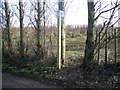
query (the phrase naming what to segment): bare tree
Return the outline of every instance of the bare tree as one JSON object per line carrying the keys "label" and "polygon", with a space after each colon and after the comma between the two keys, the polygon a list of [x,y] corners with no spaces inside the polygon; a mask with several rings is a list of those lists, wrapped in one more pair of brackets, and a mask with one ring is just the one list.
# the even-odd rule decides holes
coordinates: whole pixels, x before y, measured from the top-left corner
{"label": "bare tree", "polygon": [[[119,48],[120,44],[120,20],[118,22],[118,33],[119,37],[117,41],[118,45],[118,58],[120,58],[120,46]],[[118,13],[118,19],[120,19],[120,7],[119,5],[118,10],[119,8]],[[120,0],[119,3],[120,5]]]}
{"label": "bare tree", "polygon": [[88,8],[88,24],[87,37],[85,51],[84,62],[84,66],[85,66],[91,62],[94,58],[94,40],[93,36],[94,24],[94,16],[95,12],[94,5],[94,0],[92,0],[92,2],[89,0],[87,0]]}
{"label": "bare tree", "polygon": [[43,15],[44,25],[43,23],[44,27],[43,25],[44,30],[43,28],[43,33],[44,37],[43,35],[44,39],[43,37],[44,50],[44,60],[46,55],[46,49],[45,51],[46,45],[46,30],[45,32],[46,28],[46,19],[45,14],[46,4],[46,0],[44,0],[43,5]]}
{"label": "bare tree", "polygon": [[8,2],[8,0],[5,0],[4,5],[5,3],[5,14],[6,20],[6,24],[7,38],[8,47],[8,51],[11,55],[12,51],[12,43],[10,29],[10,12]]}
{"label": "bare tree", "polygon": [[23,7],[22,0],[19,0],[19,13],[20,19],[19,17],[20,25],[20,56],[23,57],[24,55],[24,48],[23,35],[23,17],[24,19],[23,11]]}
{"label": "bare tree", "polygon": [[0,14],[0,18],[1,16],[0,21],[0,28],[2,29],[1,33],[2,31],[1,35],[1,39],[2,43],[1,41],[2,47],[2,51],[4,51],[4,46],[5,48],[4,44],[4,40],[5,42],[4,38],[5,34],[4,36],[5,31],[4,33],[5,30],[4,29],[5,24],[4,26],[4,14],[3,16],[4,10],[4,6],[3,8],[4,5],[3,4],[5,3],[1,2],[0,3],[0,12],[1,10]]}
{"label": "bare tree", "polygon": [[42,49],[40,41],[41,39],[40,40],[41,28],[41,11],[42,13],[41,8],[41,4],[40,0],[37,0],[37,17],[36,21],[37,27],[37,54],[40,55],[42,54],[42,50],[41,47]]}
{"label": "bare tree", "polygon": [[107,64],[108,58],[108,38],[107,40],[108,36],[108,30],[106,28],[105,33],[105,39],[106,37],[105,44],[105,64]]}
{"label": "bare tree", "polygon": [[[116,66],[117,61],[116,63],[117,57],[117,37],[116,39],[117,35],[116,33],[117,29],[112,28],[114,31],[114,54],[115,64]],[[112,25],[112,27],[113,27],[113,26]]]}
{"label": "bare tree", "polygon": [[[113,18],[114,20],[115,14],[119,5],[118,2],[118,0],[116,0],[116,1],[111,8],[110,8],[106,10],[102,10],[106,8],[108,6],[106,6],[102,8],[101,7],[100,5],[99,7],[95,12],[95,7],[96,5],[99,1],[94,4],[94,0],[90,0],[90,1],[88,0],[88,26],[87,35],[86,46],[85,50],[84,63],[85,67],[88,63],[92,63],[90,62],[94,59],[94,55],[95,55],[97,51],[98,53],[98,58],[99,60],[100,51],[99,49],[104,47],[105,49],[105,64],[107,64],[108,58],[108,42],[109,42],[114,39],[114,36],[108,36],[108,29],[110,33],[111,27],[112,26],[114,26],[118,20],[117,20],[114,22],[112,22]],[[97,35],[96,36],[96,37],[94,41],[93,35],[94,36],[93,32],[94,34],[93,30],[94,32],[94,22],[95,22],[101,17],[107,20],[104,23],[103,21],[103,25],[101,29]],[[108,18],[103,17],[102,14],[107,13],[107,12],[111,12],[110,17]],[[98,11],[100,10],[99,14],[95,17],[96,12]],[[96,40],[96,39],[98,39],[100,40]]]}
{"label": "bare tree", "polygon": [[[96,20],[101,17],[105,19],[105,23],[104,21],[101,29],[100,29],[98,33],[99,35],[95,37],[99,37],[100,34],[100,37],[98,41],[95,45],[95,49],[98,49],[95,51],[95,55],[97,51],[99,53],[100,51],[101,48],[105,48],[105,64],[107,64],[108,60],[108,43],[112,40],[114,39],[116,43],[116,38],[118,38],[118,34],[116,34],[112,35],[114,34],[108,35],[108,33],[112,32],[113,29],[111,28],[115,28],[113,26],[117,23],[119,19],[116,20],[116,22],[114,19],[116,16],[115,17],[116,12],[118,9],[116,8],[118,8],[120,4],[119,5],[117,0],[116,1],[114,4],[114,5],[111,6],[111,8],[101,11],[100,12],[98,15],[99,16],[96,16],[94,20]],[[106,12],[111,12],[109,18],[107,17],[108,18],[101,16],[103,13],[108,13]],[[113,20],[114,20],[114,22],[112,22]],[[104,9],[106,8],[105,6]],[[115,33],[117,33],[116,31]],[[101,54],[99,54],[97,54],[99,55]]]}
{"label": "bare tree", "polygon": [[[2,66],[2,30],[1,30],[0,31],[0,66]],[[0,23],[1,25],[1,17],[2,17],[0,12]],[[0,68],[0,73],[2,73],[2,68]],[[0,77],[1,80],[3,78],[1,77]],[[0,29],[2,28],[1,27],[0,25]],[[1,83],[0,85],[2,85]],[[1,3],[0,2],[0,4],[1,4]],[[1,8],[1,7],[0,6],[0,8]]]}
{"label": "bare tree", "polygon": [[[43,55],[44,51],[43,50],[42,44],[44,44],[44,42],[42,41],[44,41],[42,37],[43,35],[42,36],[42,30],[46,28],[43,28],[42,25],[42,21],[44,13],[42,5],[41,1],[42,2],[41,0],[36,0],[36,2],[32,1],[30,1],[32,7],[31,8],[31,12],[30,10],[31,15],[26,15],[29,17],[30,21],[34,28],[33,28],[36,32],[36,36],[35,34],[36,38],[36,50],[34,47],[34,50],[35,54],[39,57],[37,58],[42,58],[40,59],[44,58]],[[43,33],[44,35],[45,33],[46,32]],[[45,4],[44,2],[43,4]],[[44,21],[43,23],[45,23]]]}

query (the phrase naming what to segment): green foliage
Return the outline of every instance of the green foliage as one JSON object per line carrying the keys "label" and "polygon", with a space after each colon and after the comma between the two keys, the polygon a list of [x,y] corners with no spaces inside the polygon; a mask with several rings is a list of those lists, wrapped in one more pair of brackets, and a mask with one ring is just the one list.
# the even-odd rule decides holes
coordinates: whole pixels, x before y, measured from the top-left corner
{"label": "green foliage", "polygon": [[111,65],[110,67],[106,69],[100,66],[95,63],[93,63],[90,68],[86,69],[87,70],[82,69],[82,65],[81,65],[78,67],[73,67],[65,68],[61,70],[56,69],[58,68],[52,67],[39,67],[35,66],[37,67],[34,66],[38,64],[33,64],[35,65],[31,66],[31,69],[24,68],[20,69],[17,68],[9,65],[10,64],[3,64],[3,72],[5,71],[13,73],[20,76],[29,77],[39,80],[47,80],[47,84],[48,82],[53,83],[59,85],[61,85],[65,87],[76,87],[80,88],[84,87],[89,88],[119,88],[119,82],[120,84],[119,80],[120,72],[113,69],[115,68],[111,68]]}
{"label": "green foliage", "polygon": [[117,60],[115,61],[120,62],[120,58],[119,57],[115,59]]}
{"label": "green foliage", "polygon": [[[81,65],[83,62],[84,51],[85,45],[86,35],[82,34],[67,34],[66,39],[66,46],[67,44],[66,53],[66,59],[68,66],[69,67],[63,67],[63,69],[62,70],[58,70],[56,67],[56,63],[57,45],[57,34],[56,36],[46,33],[48,34],[46,37],[46,47],[45,49],[47,53],[45,58],[44,60],[39,58],[41,56],[35,55],[36,46],[36,38],[34,34],[35,33],[28,32],[30,33],[26,33],[26,35],[24,38],[25,43],[25,47],[28,48],[28,52],[25,57],[21,58],[19,55],[19,50],[17,50],[19,46],[19,34],[17,33],[13,33],[12,39],[13,43],[13,49],[14,53],[13,55],[9,55],[7,52],[3,52],[3,63],[2,68],[3,66],[3,72],[10,72],[21,76],[30,77],[34,78],[38,80],[40,79],[41,80],[45,79],[50,80],[51,83],[56,83],[64,85],[62,86],[73,87],[120,87],[116,85],[119,83],[115,78],[120,76],[119,72],[114,72],[117,70],[110,70],[112,69],[107,70],[97,64],[93,64],[85,71],[89,71],[84,74],[85,70],[83,70]],[[109,48],[112,48],[112,43],[110,43]],[[50,44],[50,36],[51,38],[52,44]],[[120,58],[117,58],[117,62],[118,60]]]}
{"label": "green foliage", "polygon": [[82,57],[84,56],[84,52],[82,51],[67,51],[66,53],[68,54],[65,56],[70,56],[75,58]]}
{"label": "green foliage", "polygon": [[86,38],[86,36],[81,34],[78,35],[72,34],[72,36],[68,34],[66,36],[67,41],[72,41],[70,42],[75,41],[81,40],[79,41],[84,42],[85,42]]}

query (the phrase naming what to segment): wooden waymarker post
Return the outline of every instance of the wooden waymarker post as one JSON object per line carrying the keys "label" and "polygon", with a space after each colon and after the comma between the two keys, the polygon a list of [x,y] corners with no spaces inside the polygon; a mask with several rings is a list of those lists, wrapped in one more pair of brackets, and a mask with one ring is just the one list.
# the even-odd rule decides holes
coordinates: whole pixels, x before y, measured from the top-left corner
{"label": "wooden waymarker post", "polygon": [[64,24],[64,0],[59,0],[58,3],[58,9],[59,7],[58,14],[58,49],[57,62],[57,66],[60,70],[61,69],[63,62],[62,64],[62,60],[66,59],[65,58],[65,37]]}

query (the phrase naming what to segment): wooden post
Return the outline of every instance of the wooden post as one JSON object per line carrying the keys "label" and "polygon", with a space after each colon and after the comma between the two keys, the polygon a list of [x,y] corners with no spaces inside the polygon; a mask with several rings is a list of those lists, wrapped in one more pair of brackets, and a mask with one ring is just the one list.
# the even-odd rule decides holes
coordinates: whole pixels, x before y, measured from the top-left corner
{"label": "wooden post", "polygon": [[59,13],[58,18],[58,53],[57,57],[58,61],[57,60],[58,64],[59,65],[57,65],[60,70],[61,68],[61,13],[59,9],[58,15]]}
{"label": "wooden post", "polygon": [[65,25],[64,20],[64,0],[62,0],[61,7],[61,12],[62,10],[61,14],[62,12],[61,19],[61,35],[62,33],[61,40],[62,40],[61,43],[61,54],[62,64],[65,64],[65,59],[66,45],[66,41],[65,43],[66,39],[65,31],[65,27],[64,23]]}
{"label": "wooden post", "polygon": [[58,62],[58,68],[61,69],[63,62],[64,64],[65,56],[65,36],[64,23],[64,0],[59,0],[58,5],[59,10],[58,13],[58,56],[57,54]]}

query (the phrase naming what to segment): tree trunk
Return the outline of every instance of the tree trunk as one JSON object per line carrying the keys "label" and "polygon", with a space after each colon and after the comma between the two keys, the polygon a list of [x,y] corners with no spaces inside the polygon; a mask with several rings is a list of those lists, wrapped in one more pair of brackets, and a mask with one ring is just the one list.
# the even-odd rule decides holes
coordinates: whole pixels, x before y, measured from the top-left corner
{"label": "tree trunk", "polygon": [[2,42],[1,46],[2,44],[2,55],[4,53],[5,49],[5,44],[4,46],[5,40],[5,36],[7,36],[5,32],[6,31],[4,27],[2,26],[2,22],[4,19],[4,17],[3,12],[4,14],[3,3],[2,6],[2,14],[0,20],[0,22],[2,30],[1,36],[2,34],[1,38]]}
{"label": "tree trunk", "polygon": [[100,34],[99,32],[98,41],[98,61],[100,65],[99,58],[100,60],[100,43],[101,45],[100,38]]}
{"label": "tree trunk", "polygon": [[117,53],[117,42],[116,33],[116,29],[114,29],[114,55],[115,65],[116,65]]}
{"label": "tree trunk", "polygon": [[87,37],[85,50],[84,63],[83,61],[85,68],[86,66],[86,65],[91,63],[91,62],[94,58],[94,39],[93,35],[94,23],[94,11],[95,13],[94,7],[94,0],[93,1],[93,2],[91,2],[88,0],[87,4],[88,2],[88,24]]}
{"label": "tree trunk", "polygon": [[[2,65],[2,34],[0,30],[0,62]],[[0,71],[1,73],[1,68]]]}
{"label": "tree trunk", "polygon": [[42,54],[41,47],[40,39],[41,27],[41,4],[40,0],[37,0],[37,8],[38,6],[37,12],[38,16],[37,14],[37,54],[41,56],[39,57],[43,57],[40,55]]}
{"label": "tree trunk", "polygon": [[[120,25],[118,28],[118,34],[119,36],[117,41],[118,47],[117,46],[118,52],[118,57],[120,61]],[[119,20],[119,22],[120,22],[120,21]]]}
{"label": "tree trunk", "polygon": [[61,35],[62,33],[61,40],[62,40],[61,43],[61,54],[62,64],[65,65],[65,59],[66,47],[66,39],[65,35],[66,37],[65,33],[64,22],[64,17],[60,18],[62,19],[61,26]]}
{"label": "tree trunk", "polygon": [[59,13],[58,20],[58,41],[57,39],[58,43],[58,49],[57,52],[58,50],[57,61],[57,66],[60,70],[61,68],[61,15]]}
{"label": "tree trunk", "polygon": [[7,36],[8,50],[8,51],[11,55],[12,51],[12,43],[10,31],[10,12],[8,4],[8,0],[5,0],[5,4],[4,2],[5,6],[5,12],[6,20],[6,24]]}
{"label": "tree trunk", "polygon": [[65,29],[64,16],[65,11],[64,10],[64,0],[60,3],[60,5],[59,9],[62,11],[61,16],[61,54],[62,64],[65,64],[65,58],[66,46],[66,42],[65,35],[66,37],[65,33]]}
{"label": "tree trunk", "polygon": [[108,33],[106,28],[105,35],[105,39],[106,37],[105,44],[105,64],[107,64],[108,60],[108,38],[107,40],[108,36]]}
{"label": "tree trunk", "polygon": [[43,13],[44,17],[43,15],[44,22],[44,26],[43,33],[44,37],[43,38],[44,50],[44,59],[45,61],[46,51],[46,30],[45,32],[46,28],[46,23],[45,10],[46,0],[44,0],[43,5]]}
{"label": "tree trunk", "polygon": [[23,57],[24,55],[24,48],[23,35],[23,16],[24,18],[23,13],[23,7],[22,0],[19,0],[19,8],[20,20],[20,56]]}

